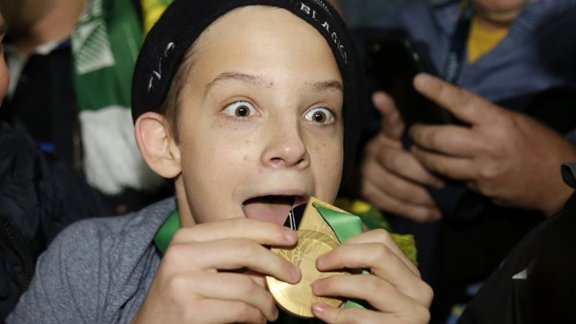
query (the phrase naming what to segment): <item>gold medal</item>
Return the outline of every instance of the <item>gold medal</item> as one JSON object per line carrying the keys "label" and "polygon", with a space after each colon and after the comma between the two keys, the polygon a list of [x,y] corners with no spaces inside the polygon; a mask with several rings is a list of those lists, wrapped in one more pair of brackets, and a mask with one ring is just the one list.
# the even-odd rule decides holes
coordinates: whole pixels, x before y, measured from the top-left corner
{"label": "gold medal", "polygon": [[284,310],[297,316],[306,318],[313,317],[311,307],[313,303],[321,302],[336,307],[341,306],[342,300],[316,296],[312,293],[311,284],[315,281],[319,279],[336,275],[349,274],[345,272],[321,272],[316,269],[316,258],[322,255],[339,246],[339,244],[328,236],[319,232],[306,230],[298,231],[299,243],[294,249],[278,249],[274,248],[270,250],[296,265],[300,268],[302,275],[302,279],[298,283],[293,285],[269,276],[266,279],[269,289],[276,301]]}
{"label": "gold medal", "polygon": [[309,318],[313,317],[311,307],[313,303],[321,302],[336,307],[340,306],[343,301],[339,299],[315,296],[312,292],[311,285],[316,280],[336,275],[349,275],[349,272],[319,272],[316,267],[316,259],[320,256],[339,246],[338,238],[324,219],[311,204],[317,204],[323,207],[341,211],[337,208],[314,198],[310,198],[304,213],[298,231],[298,244],[294,248],[286,249],[272,248],[271,251],[299,267],[302,275],[301,281],[293,285],[269,276],[266,277],[268,288],[279,306],[289,313],[299,317]]}

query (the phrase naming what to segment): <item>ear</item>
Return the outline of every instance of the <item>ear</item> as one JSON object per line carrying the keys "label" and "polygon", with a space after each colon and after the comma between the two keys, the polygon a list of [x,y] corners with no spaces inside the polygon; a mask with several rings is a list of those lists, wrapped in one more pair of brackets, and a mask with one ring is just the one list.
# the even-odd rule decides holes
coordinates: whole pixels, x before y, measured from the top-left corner
{"label": "ear", "polygon": [[180,174],[181,170],[180,155],[180,151],[171,131],[171,127],[165,117],[157,113],[151,112],[147,112],[138,117],[135,126],[135,138],[140,151],[147,165],[156,173],[165,178],[173,178]]}

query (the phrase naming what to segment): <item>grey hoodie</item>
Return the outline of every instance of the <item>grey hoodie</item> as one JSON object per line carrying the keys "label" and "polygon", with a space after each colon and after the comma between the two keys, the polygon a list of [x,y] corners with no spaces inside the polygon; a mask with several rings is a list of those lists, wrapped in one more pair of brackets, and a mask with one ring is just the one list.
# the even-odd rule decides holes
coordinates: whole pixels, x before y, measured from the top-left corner
{"label": "grey hoodie", "polygon": [[164,221],[176,207],[175,198],[169,198],[148,207],[138,212],[115,217],[89,219],[73,224],[61,232],[38,260],[36,272],[30,287],[22,296],[15,310],[7,317],[7,323],[129,323],[139,309],[161,260],[161,255],[155,246],[153,241],[155,234]]}

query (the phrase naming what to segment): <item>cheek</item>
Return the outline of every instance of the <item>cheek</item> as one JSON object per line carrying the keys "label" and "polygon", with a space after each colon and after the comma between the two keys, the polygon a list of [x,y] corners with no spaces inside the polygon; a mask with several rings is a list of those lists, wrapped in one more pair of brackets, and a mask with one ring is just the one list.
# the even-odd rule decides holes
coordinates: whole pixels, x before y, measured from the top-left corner
{"label": "cheek", "polygon": [[213,183],[226,182],[231,182],[240,176],[242,170],[247,170],[247,167],[253,159],[248,145],[240,144],[220,143],[216,141],[207,141],[183,152],[186,156],[182,157],[183,162],[188,170],[194,170],[193,173],[201,181]]}
{"label": "cheek", "polygon": [[227,140],[218,135],[212,136],[197,133],[196,137],[189,139],[188,145],[184,145],[181,149],[184,180],[188,192],[195,192],[197,197],[205,201],[209,201],[208,205],[217,204],[218,201],[231,201],[240,186],[253,175],[255,154],[252,148],[253,144],[246,141],[239,141]]}
{"label": "cheek", "polygon": [[318,198],[328,201],[331,201],[335,198],[338,191],[341,179],[343,166],[343,149],[340,142],[331,142],[327,143],[319,143],[315,149],[310,153],[313,160],[313,168],[315,169],[317,188],[317,192]]}
{"label": "cheek", "polygon": [[183,174],[185,190],[193,218],[198,223],[210,222],[231,217],[238,215],[238,206],[234,204],[236,193],[239,187],[241,187],[245,181],[242,177],[242,173],[245,168],[245,164],[243,156],[234,155],[228,150],[222,150],[212,147],[205,147],[204,151],[199,151],[200,157],[196,158],[192,155],[185,161],[186,166],[183,169]]}

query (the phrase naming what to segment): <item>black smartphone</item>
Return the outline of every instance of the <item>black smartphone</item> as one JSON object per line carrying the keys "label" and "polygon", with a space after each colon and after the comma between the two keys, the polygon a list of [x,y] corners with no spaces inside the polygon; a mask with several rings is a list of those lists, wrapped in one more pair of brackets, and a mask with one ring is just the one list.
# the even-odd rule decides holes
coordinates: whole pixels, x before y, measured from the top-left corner
{"label": "black smartphone", "polygon": [[413,80],[416,75],[421,72],[436,74],[431,64],[427,59],[414,45],[407,37],[399,36],[381,36],[365,39],[365,51],[367,55],[367,74],[377,82],[377,87],[389,94],[394,100],[397,108],[408,128],[415,123],[434,124],[442,124],[455,123],[455,119],[450,112],[438,106],[415,90],[413,86]]}

